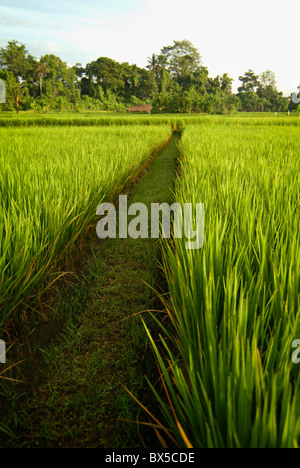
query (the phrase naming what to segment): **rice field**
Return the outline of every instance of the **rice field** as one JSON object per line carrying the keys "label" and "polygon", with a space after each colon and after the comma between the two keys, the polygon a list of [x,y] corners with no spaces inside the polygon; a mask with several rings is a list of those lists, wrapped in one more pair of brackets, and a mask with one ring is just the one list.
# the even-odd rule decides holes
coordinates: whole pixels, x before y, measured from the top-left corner
{"label": "rice field", "polygon": [[[61,267],[95,218],[96,208],[103,201],[116,197],[127,183],[131,182],[152,153],[170,137],[173,128],[182,130],[178,174],[175,181],[174,200],[179,203],[205,203],[205,228],[204,247],[199,250],[186,250],[186,239],[162,240],[163,269],[169,292],[162,299],[167,313],[154,316],[160,341],[146,327],[145,342],[149,339],[155,354],[161,378],[154,384],[150,383],[161,417],[155,420],[155,431],[162,446],[177,445],[184,448],[251,447],[300,447],[300,367],[292,361],[292,343],[300,337],[300,192],[300,158],[299,118],[291,116],[168,116],[36,116],[12,118],[4,115],[0,119],[0,327],[12,320],[22,325],[28,312],[35,309],[44,293],[61,275]],[[130,310],[127,315],[140,314],[140,310]]]}
{"label": "rice field", "polygon": [[299,232],[300,142],[298,129],[294,127],[284,128],[271,125],[252,126],[220,125],[190,125],[185,130],[180,144],[181,158],[181,176],[176,185],[176,200],[182,203],[205,203],[205,236],[203,250],[186,250],[184,241],[175,239],[175,250],[165,244],[165,273],[168,280],[170,295],[168,306],[169,325],[160,325],[164,348],[159,350],[152,340],[163,379],[167,399],[155,391],[164,415],[162,437],[167,440],[166,434],[173,436],[181,447],[300,447],[300,368],[292,362],[292,341],[300,338],[300,236]]}
{"label": "rice field", "polygon": [[26,318],[22,315],[39,302],[41,295],[59,276],[59,269],[61,262],[71,251],[76,241],[94,219],[97,206],[106,198],[119,191],[123,184],[133,178],[139,168],[149,157],[152,151],[170,136],[170,127],[162,125],[149,127],[136,126],[107,128],[94,127],[26,128],[16,129],[0,128],[0,240],[0,328],[10,317],[21,323]]}
{"label": "rice field", "polygon": [[142,125],[147,126],[160,125],[168,125],[174,128],[181,129],[190,124],[209,125],[213,125],[217,124],[242,126],[246,125],[255,126],[265,125],[288,126],[300,126],[300,119],[297,114],[288,115],[279,113],[276,117],[270,113],[264,114],[251,114],[247,113],[236,115],[227,116],[200,114],[155,114],[151,115],[145,114],[138,115],[130,114],[102,114],[96,113],[78,114],[74,113],[44,114],[34,114],[22,113],[17,116],[14,114],[0,113],[0,127],[41,127],[74,126],[79,127],[96,126],[105,127]]}

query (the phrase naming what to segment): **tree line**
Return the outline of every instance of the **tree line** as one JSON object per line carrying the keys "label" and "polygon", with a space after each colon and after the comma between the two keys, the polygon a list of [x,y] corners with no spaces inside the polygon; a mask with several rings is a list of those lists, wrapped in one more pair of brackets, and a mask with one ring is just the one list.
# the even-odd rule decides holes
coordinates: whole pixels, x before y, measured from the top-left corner
{"label": "tree line", "polygon": [[226,73],[214,78],[210,77],[208,69],[203,65],[201,55],[195,46],[188,40],[174,41],[172,45],[163,47],[160,54],[154,54],[148,58],[148,64],[144,69],[128,63],[121,63],[106,57],[101,57],[85,66],[78,63],[71,68],[57,56],[52,54],[43,55],[39,61],[29,53],[25,45],[12,39],[5,48],[0,48],[0,78],[6,82],[6,104],[0,104],[1,110],[32,110],[36,112],[47,112],[51,109],[80,111],[85,110],[127,111],[132,105],[151,104],[154,112],[228,114],[238,111],[253,112],[277,112],[293,110],[293,104],[278,91],[274,73],[269,70],[258,76],[251,69],[239,78],[241,84],[237,93],[233,93],[232,88],[233,79]]}

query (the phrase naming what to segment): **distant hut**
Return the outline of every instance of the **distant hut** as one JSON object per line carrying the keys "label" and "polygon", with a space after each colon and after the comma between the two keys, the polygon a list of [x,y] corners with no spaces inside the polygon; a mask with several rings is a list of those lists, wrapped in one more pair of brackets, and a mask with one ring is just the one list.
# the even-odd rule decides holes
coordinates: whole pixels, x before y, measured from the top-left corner
{"label": "distant hut", "polygon": [[144,105],[138,105],[132,106],[129,110],[129,112],[135,112],[146,113],[150,114],[151,112],[152,106],[150,104],[146,104]]}

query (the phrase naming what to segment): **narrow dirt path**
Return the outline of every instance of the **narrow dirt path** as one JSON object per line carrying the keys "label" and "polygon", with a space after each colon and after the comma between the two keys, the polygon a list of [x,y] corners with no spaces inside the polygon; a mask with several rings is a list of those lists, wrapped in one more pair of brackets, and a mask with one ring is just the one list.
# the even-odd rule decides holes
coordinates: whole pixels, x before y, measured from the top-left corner
{"label": "narrow dirt path", "polygon": [[[160,255],[160,244],[157,240],[145,239],[134,240],[130,239],[101,241],[95,237],[91,247],[92,256],[85,261],[86,274],[80,285],[75,286],[71,297],[62,298],[61,309],[69,318],[58,343],[43,351],[47,364],[42,381],[24,402],[21,411],[16,413],[15,432],[18,437],[6,440],[6,445],[13,447],[100,447],[104,448],[129,447],[142,447],[137,425],[128,423],[123,420],[136,420],[139,416],[139,407],[124,390],[123,385],[136,395],[147,400],[151,392],[146,386],[144,375],[151,375],[153,367],[152,355],[148,348],[144,329],[138,313],[152,307],[153,294],[147,284],[160,288],[158,262]],[[175,134],[168,147],[156,157],[147,172],[140,180],[129,197],[129,203],[140,202],[150,207],[151,203],[172,202],[172,189],[176,172],[177,144],[179,136]]]}

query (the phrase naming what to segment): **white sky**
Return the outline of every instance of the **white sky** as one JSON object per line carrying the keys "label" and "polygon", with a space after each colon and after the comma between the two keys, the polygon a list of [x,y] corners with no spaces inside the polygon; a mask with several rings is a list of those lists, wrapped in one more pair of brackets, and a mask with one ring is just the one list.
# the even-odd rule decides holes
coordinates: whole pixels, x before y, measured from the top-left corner
{"label": "white sky", "polygon": [[38,58],[47,53],[54,53],[70,64],[80,63],[85,64],[101,56],[105,56],[123,62],[135,63],[142,67],[147,65],[147,57],[154,53],[159,53],[162,47],[172,44],[174,40],[188,39],[199,49],[204,63],[212,77],[226,72],[235,79],[235,89],[239,86],[238,77],[243,74],[250,68],[259,74],[268,69],[276,73],[278,88],[287,94],[297,90],[300,80],[299,36],[300,0],[252,0],[248,2],[240,0],[127,0],[0,0],[0,47],[5,47],[8,40],[15,39],[26,44],[30,53]]}

